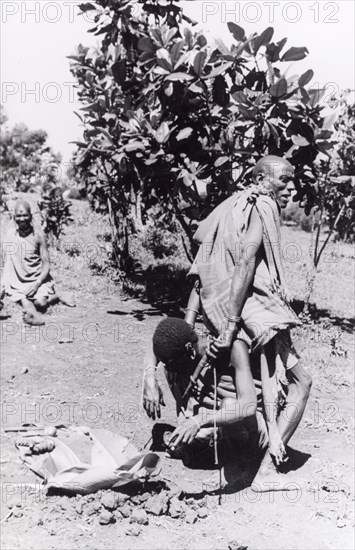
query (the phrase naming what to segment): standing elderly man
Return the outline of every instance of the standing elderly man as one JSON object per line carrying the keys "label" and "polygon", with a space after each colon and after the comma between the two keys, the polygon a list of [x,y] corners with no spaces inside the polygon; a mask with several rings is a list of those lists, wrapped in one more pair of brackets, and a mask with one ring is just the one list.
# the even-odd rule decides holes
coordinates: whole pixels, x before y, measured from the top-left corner
{"label": "standing elderly man", "polygon": [[[218,360],[226,354],[235,362],[235,369],[241,363],[249,362],[247,350],[253,353],[260,353],[260,373],[264,413],[268,429],[269,445],[254,483],[254,490],[270,490],[270,486],[278,477],[276,468],[286,460],[285,446],[296,429],[304,411],[308,397],[311,383],[310,378],[300,365],[292,347],[289,330],[300,323],[288,302],[283,272],[280,232],[280,209],[286,206],[291,194],[290,186],[293,182],[294,170],[288,161],[276,156],[266,156],[258,161],[253,172],[253,184],[246,189],[237,192],[218,206],[200,225],[195,237],[201,246],[189,274],[197,276],[198,282],[191,294],[185,319],[189,324],[194,325],[196,315],[201,307],[205,324],[213,338],[207,353],[211,361]],[[285,398],[290,380],[298,382],[292,386],[293,395],[287,394],[288,406],[293,400],[295,407],[288,407],[287,416],[279,414]]]}
{"label": "standing elderly man", "polygon": [[37,315],[37,308],[43,309],[59,301],[70,307],[74,307],[55,292],[53,279],[50,274],[49,254],[46,239],[43,232],[33,226],[30,206],[28,202],[20,200],[15,204],[14,217],[15,225],[7,233],[4,240],[5,263],[2,284],[2,292],[9,296],[10,300],[21,303],[23,310],[23,318],[25,323],[32,325],[43,325],[44,321]]}

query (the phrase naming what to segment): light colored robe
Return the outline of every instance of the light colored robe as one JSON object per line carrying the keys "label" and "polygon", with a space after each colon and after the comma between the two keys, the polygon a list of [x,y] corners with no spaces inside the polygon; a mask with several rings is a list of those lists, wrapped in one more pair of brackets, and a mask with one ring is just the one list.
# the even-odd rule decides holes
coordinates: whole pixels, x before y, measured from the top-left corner
{"label": "light colored robe", "polygon": [[[13,302],[17,302],[26,297],[31,285],[39,279],[42,271],[42,260],[40,255],[39,244],[33,232],[24,237],[20,236],[16,227],[12,227],[6,234],[3,244],[3,250],[5,258],[5,262],[2,282],[2,286],[5,292]],[[50,274],[39,288],[35,296],[30,297],[34,300],[40,297],[47,296],[54,293],[54,284]]]}

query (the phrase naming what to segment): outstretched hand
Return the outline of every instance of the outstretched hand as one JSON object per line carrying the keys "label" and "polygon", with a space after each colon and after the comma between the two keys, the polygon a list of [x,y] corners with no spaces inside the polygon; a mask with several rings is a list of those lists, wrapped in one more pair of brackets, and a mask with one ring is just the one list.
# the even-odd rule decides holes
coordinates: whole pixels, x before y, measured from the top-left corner
{"label": "outstretched hand", "polygon": [[146,376],[144,379],[143,394],[143,406],[148,416],[154,420],[161,417],[161,406],[165,406],[165,404],[162,391],[158,383],[154,377],[150,377]]}
{"label": "outstretched hand", "polygon": [[192,442],[195,438],[200,428],[197,422],[195,422],[192,418],[188,418],[182,422],[175,430],[172,434],[169,441],[169,448],[173,450],[180,444],[183,443],[188,444]]}

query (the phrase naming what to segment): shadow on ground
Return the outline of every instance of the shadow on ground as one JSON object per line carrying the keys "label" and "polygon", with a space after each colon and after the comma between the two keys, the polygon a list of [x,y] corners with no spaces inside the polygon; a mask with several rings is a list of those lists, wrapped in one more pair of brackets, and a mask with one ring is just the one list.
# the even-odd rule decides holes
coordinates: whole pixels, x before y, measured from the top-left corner
{"label": "shadow on ground", "polygon": [[[309,304],[308,313],[308,318],[310,322],[314,321],[319,322],[339,328],[346,332],[353,333],[355,326],[355,318],[345,318],[334,315],[327,309],[320,309],[314,304]],[[294,300],[291,304],[293,308],[297,315],[301,315],[304,309],[305,303],[303,300]]]}

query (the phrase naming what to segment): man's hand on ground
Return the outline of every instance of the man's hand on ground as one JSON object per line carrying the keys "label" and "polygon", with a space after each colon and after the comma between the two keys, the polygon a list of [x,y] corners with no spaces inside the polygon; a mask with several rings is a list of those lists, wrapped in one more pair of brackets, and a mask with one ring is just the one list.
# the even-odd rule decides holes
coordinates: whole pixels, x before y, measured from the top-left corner
{"label": "man's hand on ground", "polygon": [[161,414],[160,406],[165,406],[165,404],[162,391],[154,376],[145,376],[144,380],[143,395],[143,406],[149,417],[155,420],[156,417],[160,418]]}
{"label": "man's hand on ground", "polygon": [[195,422],[192,418],[188,418],[181,423],[175,430],[172,434],[169,441],[169,446],[173,451],[179,444],[183,443],[188,444],[192,442],[195,438],[200,428],[197,422]]}

